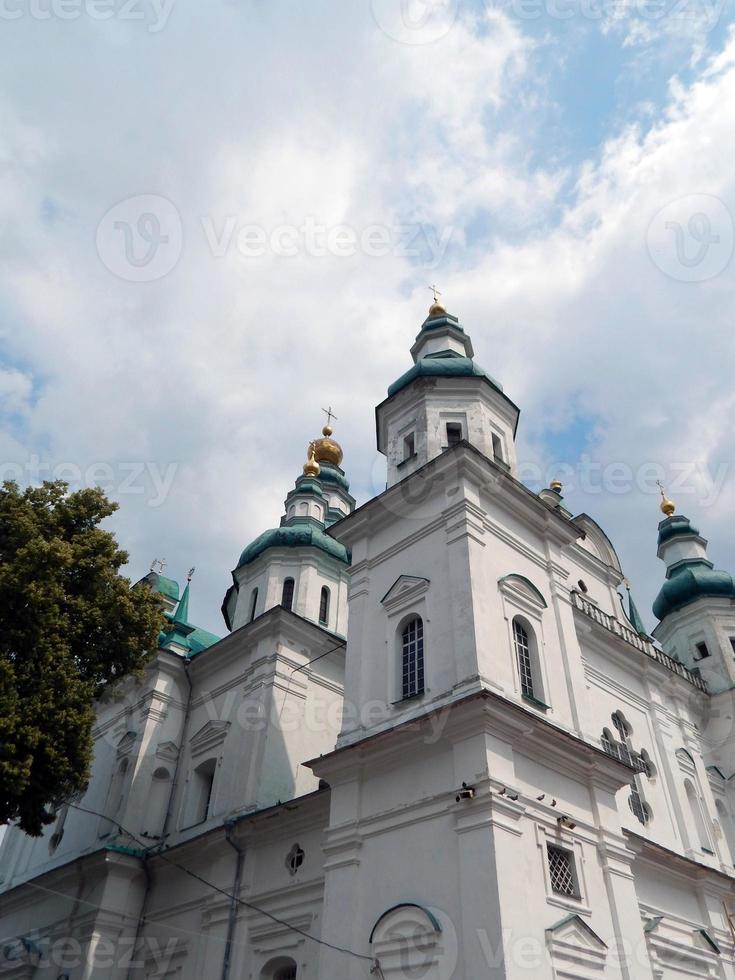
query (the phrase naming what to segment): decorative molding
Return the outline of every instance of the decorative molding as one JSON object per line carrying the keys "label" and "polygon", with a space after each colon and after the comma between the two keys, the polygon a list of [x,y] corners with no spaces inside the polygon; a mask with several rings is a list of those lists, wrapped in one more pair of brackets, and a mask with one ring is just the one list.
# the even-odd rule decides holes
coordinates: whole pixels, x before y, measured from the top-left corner
{"label": "decorative molding", "polygon": [[509,573],[498,579],[499,590],[516,604],[523,607],[530,607],[538,616],[543,609],[548,608],[547,602],[539,589],[525,576],[515,573]]}
{"label": "decorative molding", "polygon": [[380,601],[387,610],[393,612],[404,607],[410,607],[418,598],[426,593],[430,585],[430,580],[422,577],[406,575],[400,575]]}
{"label": "decorative molding", "polygon": [[228,721],[209,721],[192,736],[190,740],[190,749],[192,757],[198,756],[206,752],[210,751],[224,742],[231,723]]}

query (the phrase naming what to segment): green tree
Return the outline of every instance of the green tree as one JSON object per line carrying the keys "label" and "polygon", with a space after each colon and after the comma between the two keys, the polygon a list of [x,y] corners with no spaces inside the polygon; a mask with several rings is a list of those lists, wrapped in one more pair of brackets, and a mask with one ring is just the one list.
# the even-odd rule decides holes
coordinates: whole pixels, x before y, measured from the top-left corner
{"label": "green tree", "polygon": [[0,490],[0,824],[16,819],[25,832],[39,836],[61,802],[84,788],[90,773],[95,698],[124,675],[139,673],[156,646],[163,619],[160,597],[146,586],[133,587],[118,571],[128,560],[112,533],[98,526],[118,508],[99,488],[69,492],[68,485],[58,480],[22,490],[13,482],[5,482]]}

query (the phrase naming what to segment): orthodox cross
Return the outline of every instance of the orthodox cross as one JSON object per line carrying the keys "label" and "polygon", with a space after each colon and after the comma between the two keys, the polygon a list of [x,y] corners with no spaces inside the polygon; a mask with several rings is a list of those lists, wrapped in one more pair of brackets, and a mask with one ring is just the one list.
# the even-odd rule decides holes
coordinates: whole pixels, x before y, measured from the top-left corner
{"label": "orthodox cross", "polygon": [[191,567],[187,575],[187,582],[190,582],[193,576],[195,571],[195,567]]}
{"label": "orthodox cross", "polygon": [[427,287],[432,291],[433,295],[434,303],[438,302],[438,297],[442,295],[441,293],[435,285],[431,285]]}
{"label": "orthodox cross", "polygon": [[327,425],[331,427],[331,420],[333,419],[338,420],[338,417],[332,412],[331,405],[326,409],[321,409],[327,416]]}
{"label": "orthodox cross", "polygon": [[151,572],[156,572],[156,566],[158,566],[158,573],[163,574],[166,568],[167,564],[166,559],[155,559],[151,565]]}

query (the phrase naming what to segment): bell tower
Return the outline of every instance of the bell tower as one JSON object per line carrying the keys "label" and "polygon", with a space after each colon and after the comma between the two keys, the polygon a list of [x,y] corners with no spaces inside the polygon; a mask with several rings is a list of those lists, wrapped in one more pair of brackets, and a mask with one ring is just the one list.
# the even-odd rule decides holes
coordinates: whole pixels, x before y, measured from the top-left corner
{"label": "bell tower", "polygon": [[516,471],[515,435],[520,410],[503,392],[502,386],[474,361],[472,342],[457,318],[449,313],[436,297],[410,351],[414,365],[388,388],[388,396],[376,409],[378,450],[387,457],[387,485],[390,487],[458,443],[464,440],[514,475]]}
{"label": "bell tower", "polygon": [[660,621],[653,634],[667,652],[690,668],[699,671],[712,695],[735,688],[735,583],[730,573],[714,569],[713,563],[707,559],[707,542],[686,516],[675,514],[675,505],[662,492],[661,509],[665,516],[658,527],[658,557],[666,563],[666,579],[653,605],[653,612]]}

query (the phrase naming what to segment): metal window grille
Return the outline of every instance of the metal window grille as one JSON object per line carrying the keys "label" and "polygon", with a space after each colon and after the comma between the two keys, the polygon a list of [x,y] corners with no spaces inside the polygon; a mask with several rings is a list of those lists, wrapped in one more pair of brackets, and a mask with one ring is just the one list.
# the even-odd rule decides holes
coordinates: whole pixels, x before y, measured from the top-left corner
{"label": "metal window grille", "polygon": [[513,622],[515,647],[519,670],[522,694],[530,697],[534,697],[534,692],[530,650],[529,636],[525,628],[517,621]]}
{"label": "metal window grille", "polygon": [[618,750],[617,743],[615,743],[607,729],[604,729],[601,738],[601,744],[604,751],[611,756],[618,758]]}
{"label": "metal window grille", "polygon": [[423,621],[417,616],[404,627],[402,635],[402,697],[407,698],[422,693],[424,689],[424,660]]}
{"label": "metal window grille", "polygon": [[643,825],[647,824],[650,818],[650,810],[643,800],[637,785],[634,782],[631,786],[631,790],[628,801],[630,809],[638,821]]}
{"label": "metal window grille", "polygon": [[612,720],[615,727],[622,742],[625,743],[630,733],[629,727],[620,713],[616,711],[612,716]]}
{"label": "metal window grille", "polygon": [[573,897],[577,895],[577,888],[574,870],[574,859],[572,853],[562,848],[547,843],[548,861],[551,885],[552,889],[555,893]]}

